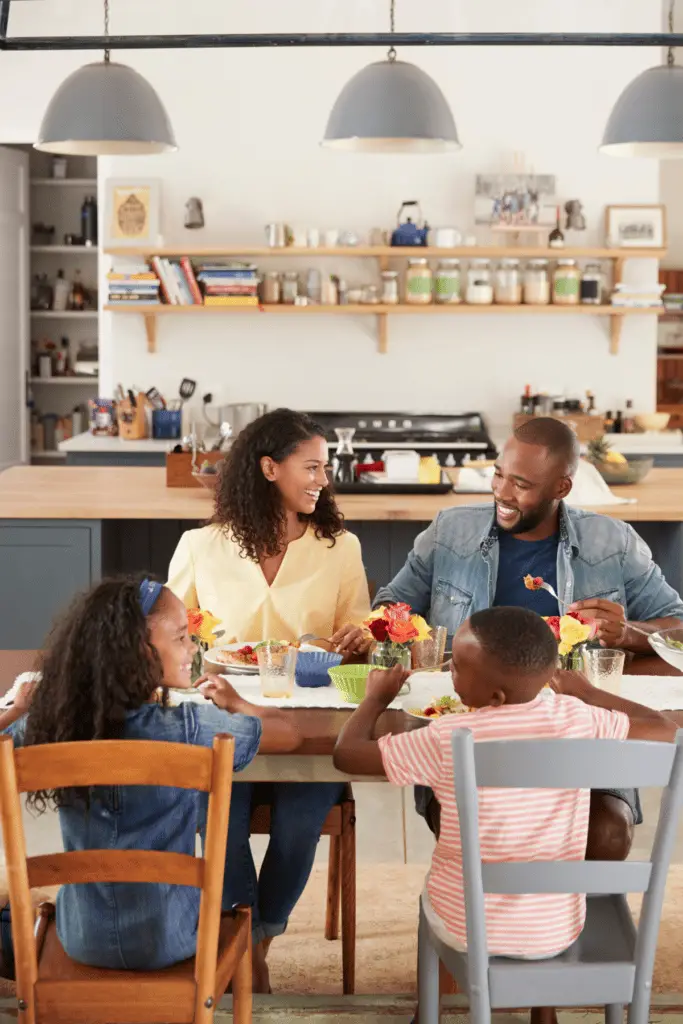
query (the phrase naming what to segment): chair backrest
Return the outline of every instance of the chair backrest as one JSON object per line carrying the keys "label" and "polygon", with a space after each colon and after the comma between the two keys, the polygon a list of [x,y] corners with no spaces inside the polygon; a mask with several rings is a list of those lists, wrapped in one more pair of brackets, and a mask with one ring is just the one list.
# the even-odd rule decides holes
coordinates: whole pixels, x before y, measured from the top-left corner
{"label": "chair backrest", "polygon": [[[38,974],[36,948],[33,936],[34,917],[29,888],[51,885],[97,882],[140,882],[190,885],[201,889],[195,970],[198,992],[213,992],[217,956],[234,754],[234,739],[226,734],[215,737],[212,750],[183,744],[147,741],[87,741],[31,746],[15,750],[11,736],[0,737],[0,816],[6,859],[16,969],[17,999],[27,1005],[23,1020],[34,1021],[34,987]],[[66,788],[92,786],[163,786],[201,791],[209,794],[204,857],[145,850],[91,850],[66,852],[27,858],[20,799],[20,793]]]}
{"label": "chair backrest", "polygon": [[[455,786],[461,836],[468,953],[468,972],[470,983],[488,987],[488,954],[486,932],[484,893],[514,894],[557,893],[622,894],[632,892],[644,892],[636,950],[636,985],[651,978],[667,873],[672,854],[683,795],[683,730],[679,730],[674,744],[615,740],[559,740],[475,742],[471,730],[455,729],[452,738]],[[659,820],[649,862],[582,861],[481,863],[478,819],[478,787],[537,789],[597,789],[636,788],[645,786],[663,787]]]}

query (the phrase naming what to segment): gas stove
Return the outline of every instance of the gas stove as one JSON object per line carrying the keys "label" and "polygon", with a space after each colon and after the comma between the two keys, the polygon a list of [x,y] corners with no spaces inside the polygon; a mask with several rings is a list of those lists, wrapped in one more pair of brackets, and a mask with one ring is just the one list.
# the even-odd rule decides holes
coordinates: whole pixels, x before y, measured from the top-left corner
{"label": "gas stove", "polygon": [[327,440],[333,452],[337,442],[335,428],[356,428],[352,444],[359,461],[380,460],[385,450],[414,450],[425,456],[436,455],[442,467],[451,467],[479,459],[494,459],[498,453],[480,413],[451,414],[435,414],[392,412],[328,412],[309,412],[311,417],[325,428]]}

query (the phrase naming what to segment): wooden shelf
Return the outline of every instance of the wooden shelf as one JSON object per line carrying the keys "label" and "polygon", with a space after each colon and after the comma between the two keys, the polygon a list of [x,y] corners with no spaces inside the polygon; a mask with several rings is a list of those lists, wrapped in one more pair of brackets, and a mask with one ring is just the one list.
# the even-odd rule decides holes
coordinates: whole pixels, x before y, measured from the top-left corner
{"label": "wooden shelf", "polygon": [[99,313],[95,310],[89,311],[59,311],[49,310],[45,311],[31,310],[29,315],[33,318],[48,319],[97,319]]}
{"label": "wooden shelf", "polygon": [[97,188],[97,178],[66,178],[62,179],[50,178],[32,178],[29,183],[33,186],[70,187],[82,187]]}
{"label": "wooden shelf", "polygon": [[98,387],[98,378],[94,376],[67,376],[65,377],[54,377],[50,378],[32,377],[29,380],[30,384],[35,385],[60,386],[85,386]]}
{"label": "wooden shelf", "polygon": [[567,258],[596,260],[600,259],[620,261],[637,258],[662,259],[666,253],[666,249],[634,248],[619,249],[600,247],[568,247],[561,249],[533,246],[509,246],[493,245],[449,248],[372,246],[302,248],[291,246],[276,248],[246,245],[242,246],[190,247],[179,245],[153,248],[147,247],[111,247],[104,250],[106,254],[120,258],[148,259],[154,256],[170,258],[186,256],[190,258],[217,258],[258,257],[262,258],[305,257],[376,258],[381,260],[414,256],[432,259],[449,258],[471,259],[482,258],[500,259],[509,258],[545,258],[552,260]]}
{"label": "wooden shelf", "polygon": [[161,304],[118,305],[110,304],[104,306],[105,311],[120,314],[143,316],[149,351],[156,352],[157,320],[159,316],[226,314],[269,314],[289,316],[336,315],[376,316],[378,321],[378,349],[382,354],[388,351],[387,316],[407,315],[522,316],[601,316],[611,318],[610,353],[618,353],[621,329],[624,317],[636,315],[659,315],[659,308],[627,308],[608,305],[599,306],[585,305],[571,306],[549,305],[542,306],[526,305],[406,305],[359,304],[338,306],[312,305],[308,306],[286,305],[242,306],[177,306]]}
{"label": "wooden shelf", "polygon": [[98,248],[96,245],[92,246],[78,245],[32,245],[29,250],[34,253],[65,254],[98,255]]}

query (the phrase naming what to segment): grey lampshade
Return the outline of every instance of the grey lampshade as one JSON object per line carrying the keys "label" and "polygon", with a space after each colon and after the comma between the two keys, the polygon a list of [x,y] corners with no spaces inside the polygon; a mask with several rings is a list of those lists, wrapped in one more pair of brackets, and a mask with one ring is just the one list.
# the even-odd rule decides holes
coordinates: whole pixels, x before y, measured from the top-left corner
{"label": "grey lampshade", "polygon": [[154,89],[138,72],[125,65],[105,61],[86,65],[74,72],[60,85],[49,104],[40,127],[35,148],[56,154],[113,155],[161,153],[178,149],[166,110]]}
{"label": "grey lampshade", "polygon": [[629,84],[619,97],[609,117],[600,148],[601,152],[617,156],[663,158],[683,158],[683,67],[665,65],[651,68],[642,73]]}
{"label": "grey lampshade", "polygon": [[416,65],[396,60],[385,60],[367,66],[351,78],[341,91],[331,111],[322,143],[324,147],[365,152],[422,153],[437,153],[456,150],[461,148],[452,114],[443,93],[432,79]]}

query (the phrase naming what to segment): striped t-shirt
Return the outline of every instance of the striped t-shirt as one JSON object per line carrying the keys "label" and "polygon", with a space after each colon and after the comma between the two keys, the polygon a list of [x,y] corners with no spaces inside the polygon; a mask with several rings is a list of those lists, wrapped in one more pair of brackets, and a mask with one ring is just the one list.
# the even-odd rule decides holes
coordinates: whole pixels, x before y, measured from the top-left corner
{"label": "striped t-shirt", "polygon": [[[441,832],[433,856],[427,887],[432,906],[460,947],[466,947],[466,923],[462,875],[462,860],[457,808],[455,799],[451,736],[454,729],[465,727],[472,731],[475,741],[526,739],[627,738],[630,723],[626,715],[588,705],[568,695],[543,694],[528,703],[481,709],[466,715],[447,715],[418,730],[378,740],[388,781],[401,786],[416,784],[432,787],[441,807]],[[585,857],[590,799],[589,790],[532,790],[483,788],[479,790],[479,830],[483,862],[579,860]],[[585,919],[585,896],[578,894],[533,894],[511,895],[485,894],[488,951],[493,955],[552,956],[567,948],[581,932]]]}

